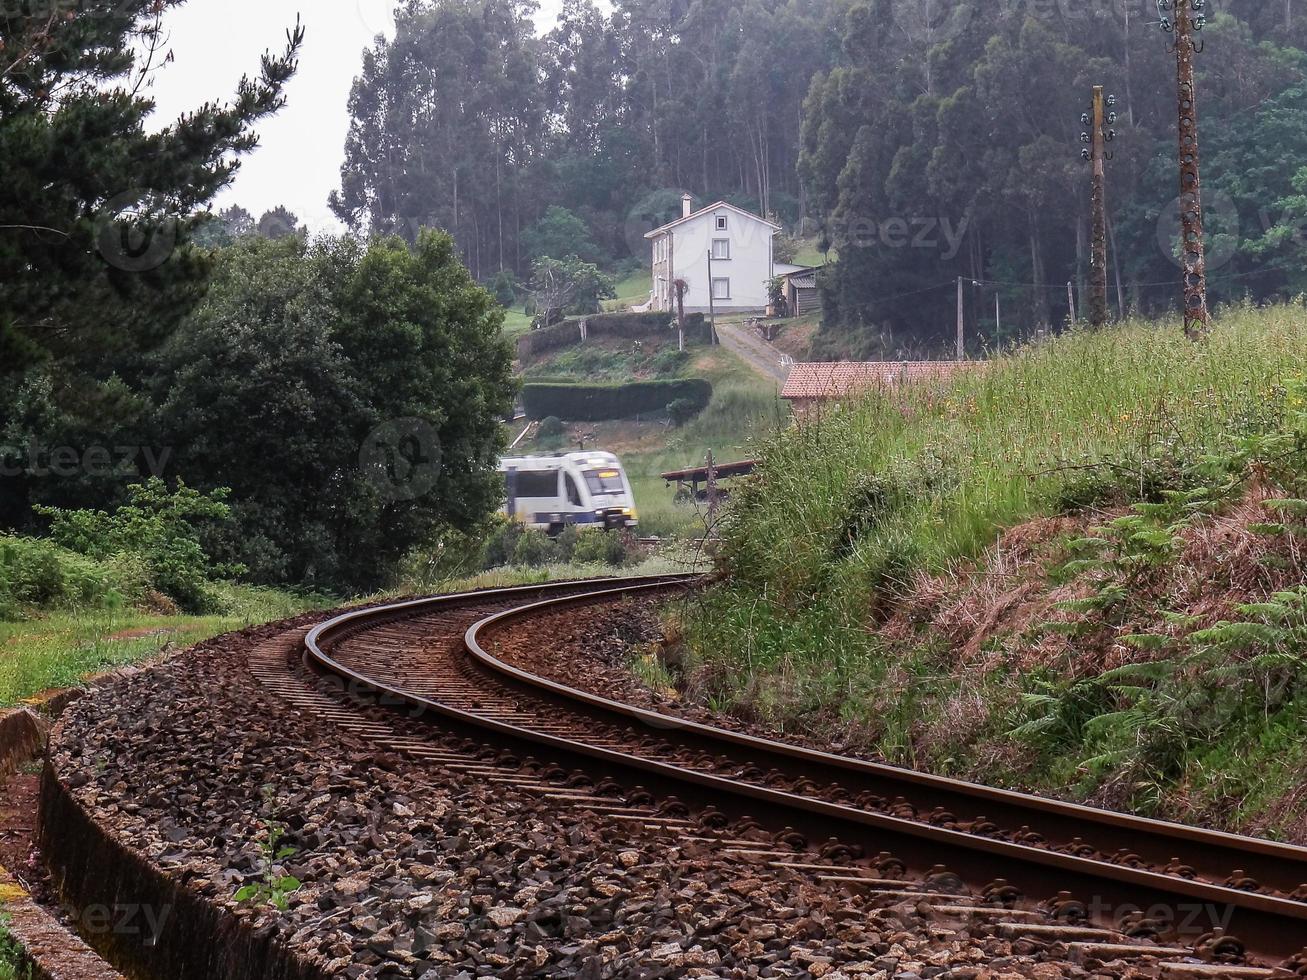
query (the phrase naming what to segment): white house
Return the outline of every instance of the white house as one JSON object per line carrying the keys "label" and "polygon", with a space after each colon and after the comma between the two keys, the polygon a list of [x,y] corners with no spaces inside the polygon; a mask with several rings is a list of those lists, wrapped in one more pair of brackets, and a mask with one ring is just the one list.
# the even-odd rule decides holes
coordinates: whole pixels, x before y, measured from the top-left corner
{"label": "white house", "polygon": [[656,311],[676,311],[677,305],[675,282],[683,279],[688,285],[684,300],[685,312],[708,312],[711,306],[717,313],[762,311],[768,306],[768,284],[775,275],[797,267],[775,263],[772,242],[780,227],[732,204],[720,202],[692,213],[692,198],[687,193],[683,198],[683,217],[645,234],[651,242],[653,283],[649,309]]}

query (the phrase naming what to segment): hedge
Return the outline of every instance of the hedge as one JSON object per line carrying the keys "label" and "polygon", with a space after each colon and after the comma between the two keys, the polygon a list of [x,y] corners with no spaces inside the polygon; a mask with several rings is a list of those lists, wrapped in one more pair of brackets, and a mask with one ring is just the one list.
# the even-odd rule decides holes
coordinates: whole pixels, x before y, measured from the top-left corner
{"label": "hedge", "polygon": [[[668,312],[651,313],[616,313],[594,315],[531,331],[518,339],[518,358],[523,359],[548,351],[581,343],[581,321],[586,321],[588,337],[615,337],[636,340],[675,338],[675,333],[669,326],[674,317]],[[703,313],[687,315],[686,339],[689,344],[708,344],[708,331]]]}
{"label": "hedge", "polygon": [[713,391],[711,383],[704,379],[672,380],[646,381],[617,385],[530,383],[523,386],[522,399],[527,417],[538,421],[553,415],[571,421],[596,421],[646,415],[666,416],[670,403],[684,399],[701,411],[711,402]]}

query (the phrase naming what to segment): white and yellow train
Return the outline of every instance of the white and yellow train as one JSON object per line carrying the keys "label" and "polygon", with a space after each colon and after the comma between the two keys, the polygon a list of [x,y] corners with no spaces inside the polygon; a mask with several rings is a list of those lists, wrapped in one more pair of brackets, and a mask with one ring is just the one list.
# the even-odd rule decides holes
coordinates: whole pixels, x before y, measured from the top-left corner
{"label": "white and yellow train", "polygon": [[618,457],[610,453],[596,451],[502,459],[499,468],[505,479],[507,493],[504,514],[526,526],[557,534],[569,526],[610,530],[634,529],[639,523],[629,479]]}

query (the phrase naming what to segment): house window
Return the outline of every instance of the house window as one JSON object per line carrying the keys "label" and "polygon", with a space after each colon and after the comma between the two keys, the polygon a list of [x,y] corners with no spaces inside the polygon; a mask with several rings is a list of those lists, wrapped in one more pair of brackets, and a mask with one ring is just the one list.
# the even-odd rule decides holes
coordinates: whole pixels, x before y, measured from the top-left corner
{"label": "house window", "polygon": [[716,215],[716,229],[719,231],[726,231],[728,228],[728,219],[726,215]]}
{"label": "house window", "polygon": [[713,296],[714,300],[729,300],[731,297],[730,284],[730,278],[714,278],[712,285]]}
{"label": "house window", "polygon": [[714,260],[729,260],[731,256],[730,253],[730,239],[714,239],[712,245],[712,251]]}

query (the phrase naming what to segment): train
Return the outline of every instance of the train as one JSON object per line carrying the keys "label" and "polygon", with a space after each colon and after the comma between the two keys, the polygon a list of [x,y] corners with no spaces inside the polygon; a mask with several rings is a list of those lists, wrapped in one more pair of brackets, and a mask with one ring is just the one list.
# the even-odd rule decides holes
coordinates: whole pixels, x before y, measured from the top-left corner
{"label": "train", "polygon": [[630,481],[620,459],[611,452],[592,451],[506,458],[501,460],[499,470],[505,480],[507,494],[503,512],[507,517],[524,525],[556,535],[571,525],[579,529],[634,530],[639,522]]}

